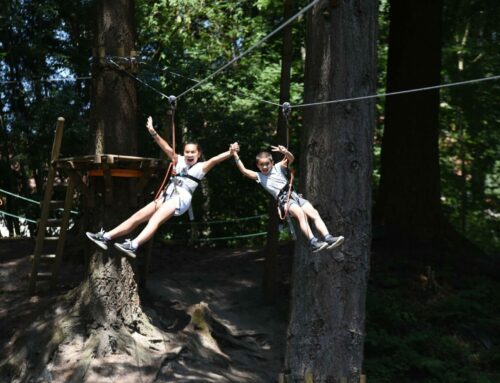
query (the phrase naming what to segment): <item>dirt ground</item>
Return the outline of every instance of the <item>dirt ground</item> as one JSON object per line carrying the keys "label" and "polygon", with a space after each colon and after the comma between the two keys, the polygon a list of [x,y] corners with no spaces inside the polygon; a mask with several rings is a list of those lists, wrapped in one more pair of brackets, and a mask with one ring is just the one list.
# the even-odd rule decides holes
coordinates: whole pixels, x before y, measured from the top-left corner
{"label": "dirt ground", "polygon": [[[218,322],[223,324],[234,336],[229,343],[220,337],[216,346],[227,357],[222,365],[208,365],[181,347],[174,352],[175,363],[167,356],[158,370],[153,373],[137,371],[127,378],[116,371],[113,376],[108,376],[106,382],[144,381],[167,382],[275,382],[283,364],[288,305],[288,284],[290,248],[285,246],[279,258],[278,289],[278,298],[275,304],[266,304],[261,287],[264,263],[263,253],[257,249],[188,249],[155,243],[146,287],[141,290],[141,303],[145,313],[164,331],[172,333],[182,331],[191,319],[182,309],[204,302]],[[26,291],[30,266],[29,254],[33,251],[33,242],[29,240],[0,240],[0,351],[4,350],[15,331],[26,327],[36,318],[42,316],[55,300],[80,282],[85,272],[84,262],[79,260],[65,261],[63,274],[57,289],[50,291],[42,289],[36,296],[29,296]],[[139,275],[142,261],[139,256],[136,269]],[[172,320],[172,310],[177,310],[179,314]],[[154,375],[153,380],[141,378]],[[120,360],[116,360],[115,364],[120,365]]]}

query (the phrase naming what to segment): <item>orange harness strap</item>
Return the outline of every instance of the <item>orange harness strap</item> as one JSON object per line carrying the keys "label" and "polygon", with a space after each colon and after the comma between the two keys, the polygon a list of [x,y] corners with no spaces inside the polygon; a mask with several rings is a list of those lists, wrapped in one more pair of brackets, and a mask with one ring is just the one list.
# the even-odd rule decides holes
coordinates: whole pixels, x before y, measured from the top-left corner
{"label": "orange harness strap", "polygon": [[177,162],[176,147],[176,137],[175,118],[176,100],[176,96],[169,96],[168,99],[170,105],[171,113],[172,138],[173,157],[166,172],[163,180],[161,185],[158,190],[154,198],[154,202],[158,198],[163,188],[170,176],[170,175],[175,176],[175,167]]}
{"label": "orange harness strap", "polygon": [[[288,166],[290,173],[289,187],[288,188],[287,196],[284,208],[284,214],[282,214],[278,204],[278,212],[280,219],[284,221],[284,220],[288,218],[288,212],[290,204],[289,203],[293,185],[294,177],[294,171],[292,167]],[[289,102],[284,102],[282,107],[282,111],[285,119],[287,131],[286,134],[286,147],[288,150],[289,143],[290,129],[289,118],[291,111],[291,106]]]}

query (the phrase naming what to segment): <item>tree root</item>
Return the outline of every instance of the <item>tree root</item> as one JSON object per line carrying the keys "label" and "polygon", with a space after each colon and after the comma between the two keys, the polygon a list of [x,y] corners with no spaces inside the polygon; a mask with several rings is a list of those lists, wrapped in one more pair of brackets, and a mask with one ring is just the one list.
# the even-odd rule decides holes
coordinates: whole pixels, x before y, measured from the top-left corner
{"label": "tree root", "polygon": [[261,348],[253,338],[259,334],[238,331],[214,314],[204,302],[184,308],[191,320],[184,328],[176,333],[167,333],[154,326],[140,308],[135,313],[134,320],[117,327],[115,322],[111,325],[87,318],[88,308],[83,300],[85,287],[80,286],[59,299],[56,305],[48,309],[43,317],[35,321],[29,328],[19,330],[12,338],[6,359],[0,362],[0,382],[98,382],[102,381],[139,382],[183,381],[183,377],[197,377],[202,381],[238,382],[259,381],[259,377],[234,367],[250,359],[266,359]]}

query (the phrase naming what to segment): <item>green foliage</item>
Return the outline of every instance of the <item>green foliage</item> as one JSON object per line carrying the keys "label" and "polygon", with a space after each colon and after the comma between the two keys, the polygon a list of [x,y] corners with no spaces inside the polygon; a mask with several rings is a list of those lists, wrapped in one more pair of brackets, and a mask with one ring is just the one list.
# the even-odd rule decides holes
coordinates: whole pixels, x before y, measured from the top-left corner
{"label": "green foliage", "polygon": [[[495,382],[500,375],[498,360],[499,356],[498,342],[500,333],[500,325],[497,320],[500,314],[500,283],[483,276],[467,276],[461,275],[458,281],[456,270],[436,270],[439,287],[435,292],[418,283],[421,269],[417,262],[402,262],[395,259],[390,262],[390,268],[378,263],[373,267],[367,303],[367,336],[365,346],[365,368],[370,381],[377,383],[386,382],[466,383]],[[406,270],[402,274],[395,270]]]}
{"label": "green foliage", "polygon": [[[282,3],[277,1],[232,3],[201,1],[184,1],[138,2],[138,21],[141,50],[148,62],[141,74],[157,82],[163,91],[169,94],[180,94],[195,84],[194,80],[200,80],[254,44],[282,21]],[[247,167],[254,168],[254,156],[257,151],[268,148],[274,141],[278,109],[259,100],[278,102],[279,92],[281,39],[278,35],[193,91],[180,98],[176,115],[178,124],[185,132],[183,139],[196,139],[201,145],[207,158],[227,149],[230,142],[239,141],[242,149],[241,157]],[[268,198],[255,183],[243,178],[230,162],[218,167],[207,176],[207,185],[204,194],[196,196],[194,203],[197,220],[206,220],[257,215],[267,212]],[[221,237],[266,231],[266,220],[247,222],[238,225],[214,225],[203,229],[204,236]],[[302,45],[303,25],[294,22],[294,37],[295,55],[292,71],[292,103],[301,100],[303,64],[299,49]],[[159,125],[166,105],[147,89],[139,88],[142,112],[144,116],[152,113]],[[167,231],[178,230],[172,237],[185,238],[191,234],[171,226]],[[292,136],[292,151],[298,148],[295,128]],[[265,237],[256,237],[249,242],[262,244]],[[299,128],[298,119],[293,120],[294,127]],[[141,146],[141,152],[150,149]],[[162,72],[157,68],[167,68]],[[158,101],[151,103],[152,98]]]}
{"label": "green foliage", "polygon": [[[1,85],[2,122],[1,159],[21,166],[20,178],[11,173],[0,181],[7,189],[27,194],[27,179],[32,176],[41,184],[53,137],[55,120],[60,114],[67,119],[62,151],[63,156],[88,154],[90,82],[42,82],[37,80],[65,76],[87,76],[90,72],[92,3],[85,0],[75,2],[30,0],[6,3],[0,16],[0,71],[2,79],[16,82]],[[140,65],[139,77],[168,94],[178,95],[252,45],[283,21],[283,2],[275,0],[257,0],[249,2],[221,2],[206,0],[163,0],[152,2],[140,0],[136,2],[136,19]],[[440,151],[443,210],[455,227],[491,255],[500,250],[500,162],[497,157],[500,150],[500,138],[498,100],[499,82],[478,84],[442,90]],[[200,142],[207,158],[224,150],[230,142],[238,140],[242,147],[242,159],[252,168],[254,154],[274,142],[278,108],[258,100],[278,101],[281,52],[281,39],[279,34],[180,100],[176,115],[182,141],[195,139]],[[493,0],[461,0],[457,2],[445,0],[444,7],[442,82],[451,82],[497,74],[499,60],[497,15],[500,11],[498,2]],[[209,175],[206,194],[196,196],[195,206],[198,220],[261,214],[267,211],[267,198],[254,183],[241,177],[228,162]],[[302,99],[304,22],[302,18],[292,24],[294,53],[292,68],[291,103],[299,103]],[[148,88],[137,83],[140,106],[139,124],[143,126],[145,118],[152,114],[159,129],[167,125],[166,102]],[[389,26],[388,22],[389,0],[379,2],[379,53],[378,92],[385,92]],[[373,182],[375,190],[378,185],[385,99],[377,100],[378,121],[375,137]],[[144,129],[139,129],[139,154],[146,156],[158,156],[158,151]],[[300,162],[298,138],[301,127],[300,111],[293,110],[291,148]],[[240,234],[265,230],[265,221],[258,226],[244,225],[210,230]],[[307,3],[302,1],[295,5],[297,9]]]}
{"label": "green foliage", "polygon": [[[449,89],[441,93],[442,97],[441,122],[443,132],[440,148],[441,155],[443,202],[449,218],[456,227],[479,246],[492,254],[500,250],[499,218],[497,214],[500,208],[500,194],[498,188],[498,168],[496,164],[500,147],[500,115],[496,105],[500,87],[497,81],[488,83]],[[443,58],[443,79],[448,82],[488,76],[497,74],[500,55],[498,48],[498,23],[494,21],[500,10],[500,3],[489,0],[463,1],[458,2],[445,2],[444,20],[446,27],[444,31]]]}
{"label": "green foliage", "polygon": [[[497,254],[500,250],[500,198],[498,153],[500,152],[500,117],[497,105],[500,86],[498,80],[484,83],[443,89],[441,95],[440,123],[441,127],[440,141],[441,197],[445,216],[457,230],[489,254]],[[498,74],[500,55],[498,47],[498,16],[500,12],[500,3],[493,0],[464,0],[456,1],[444,0],[443,5],[442,83],[456,82]],[[385,90],[389,24],[389,1],[381,1],[379,5],[379,63],[378,91],[382,94]],[[380,157],[384,123],[384,99],[378,99],[377,106],[379,118],[375,134],[374,163],[374,190],[378,189]]]}

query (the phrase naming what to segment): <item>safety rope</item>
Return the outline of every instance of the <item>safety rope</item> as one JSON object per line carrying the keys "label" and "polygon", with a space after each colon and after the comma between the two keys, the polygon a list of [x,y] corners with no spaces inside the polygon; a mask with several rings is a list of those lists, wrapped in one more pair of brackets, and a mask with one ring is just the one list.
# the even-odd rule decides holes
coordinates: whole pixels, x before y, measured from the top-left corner
{"label": "safety rope", "polygon": [[228,240],[233,239],[247,238],[259,236],[263,236],[269,234],[266,232],[257,232],[259,233],[254,233],[241,235],[224,237],[205,238],[199,239],[194,239],[193,241],[201,242],[210,241]]}
{"label": "safety rope", "polygon": [[208,224],[206,225],[214,224],[233,223],[237,222],[254,220],[268,217],[268,214],[260,214],[262,215],[251,216],[231,219],[223,220],[200,221],[186,222],[167,222],[163,224],[166,225],[181,225],[202,224]]}
{"label": "safety rope", "polygon": [[28,218],[19,216],[9,213],[8,213],[4,211],[0,211],[0,214],[8,216],[15,218],[17,218],[19,220],[25,220],[29,222],[34,223],[36,224],[37,222]]}
{"label": "safety rope", "polygon": [[[39,201],[27,198],[20,195],[15,194],[8,191],[0,188],[0,193],[2,193],[13,197],[19,199],[35,204],[40,205],[41,207],[41,202]],[[74,214],[78,214],[79,213],[78,211],[70,210],[70,213]],[[62,208],[60,208],[56,210],[65,210]]]}
{"label": "safety rope", "polygon": [[[259,232],[257,233],[253,233],[241,235],[232,236],[220,237],[207,238],[191,239],[184,239],[184,241],[189,242],[208,242],[215,241],[228,240],[235,239],[248,238],[260,236],[264,236],[268,234],[267,232]],[[162,241],[167,242],[170,240],[162,239]],[[174,240],[174,242],[180,241],[179,242],[182,240]]]}
{"label": "safety rope", "polygon": [[176,137],[175,132],[176,134],[175,120],[176,100],[176,96],[166,96],[169,102],[171,114],[172,138],[172,146],[173,154],[172,159],[166,172],[163,180],[158,190],[157,191],[154,199],[155,203],[155,211],[156,209],[156,202],[164,186],[171,175],[175,177],[175,167],[177,163],[176,144]]}
{"label": "safety rope", "polygon": [[28,202],[35,204],[41,205],[41,202],[18,195],[8,191],[0,188],[0,193],[2,193]]}

